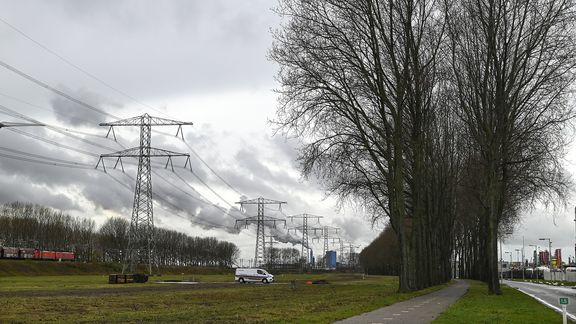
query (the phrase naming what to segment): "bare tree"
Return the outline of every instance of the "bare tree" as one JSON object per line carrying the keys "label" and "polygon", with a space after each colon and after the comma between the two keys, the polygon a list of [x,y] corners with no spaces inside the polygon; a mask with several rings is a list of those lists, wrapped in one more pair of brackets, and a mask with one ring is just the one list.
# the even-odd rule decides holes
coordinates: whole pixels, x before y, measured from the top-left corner
{"label": "bare tree", "polygon": [[454,85],[458,98],[459,113],[467,128],[470,142],[469,159],[477,170],[478,181],[474,185],[474,191],[480,204],[480,229],[486,231],[485,242],[486,254],[485,277],[491,293],[500,294],[497,267],[497,232],[506,217],[514,217],[522,204],[539,199],[547,200],[562,199],[567,188],[567,182],[559,162],[565,146],[565,122],[574,117],[574,111],[568,104],[567,100],[574,77],[574,68],[576,64],[574,24],[574,2],[570,0],[464,0],[456,2],[445,1],[445,10],[449,33]]}
{"label": "bare tree", "polygon": [[[429,227],[436,224],[434,217],[451,217],[453,213],[432,213],[427,202],[432,185],[428,184],[446,164],[434,164],[430,157],[434,145],[445,145],[444,141],[435,141],[434,124],[442,88],[439,83],[438,74],[441,69],[438,57],[443,38],[443,22],[435,1],[422,0],[408,1],[284,0],[277,11],[286,18],[285,24],[275,35],[276,41],[271,52],[271,58],[282,66],[279,75],[281,100],[278,114],[280,127],[288,134],[303,137],[307,143],[302,149],[300,159],[302,171],[306,175],[316,173],[329,191],[343,199],[350,198],[360,200],[371,210],[375,218],[388,217],[400,243],[400,291],[407,291],[421,288],[447,280],[451,274],[442,271],[438,263],[446,264],[445,259],[449,257],[450,244],[447,240],[448,253],[432,253],[438,236],[430,234]],[[448,226],[434,227],[437,231],[450,230],[452,226],[448,220]],[[426,271],[417,271],[422,264],[418,258],[425,258]]]}

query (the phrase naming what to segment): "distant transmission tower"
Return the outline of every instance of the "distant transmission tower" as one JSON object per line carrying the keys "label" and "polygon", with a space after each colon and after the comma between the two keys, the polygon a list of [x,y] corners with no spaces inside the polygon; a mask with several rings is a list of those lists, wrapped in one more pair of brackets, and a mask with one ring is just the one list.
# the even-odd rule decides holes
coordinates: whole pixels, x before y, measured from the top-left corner
{"label": "distant transmission tower", "polygon": [[269,264],[272,268],[274,265],[273,254],[274,244],[279,243],[276,241],[278,238],[279,237],[272,235],[269,236],[267,235],[264,237],[269,239],[268,244],[269,248],[268,249],[267,259],[268,258],[267,264]]}
{"label": "distant transmission tower", "polygon": [[257,231],[255,251],[254,266],[257,267],[265,263],[265,223],[273,223],[274,228],[276,226],[276,222],[283,222],[286,224],[285,220],[280,219],[264,215],[265,204],[277,204],[280,211],[282,204],[288,203],[286,202],[268,199],[260,197],[261,198],[236,202],[243,209],[245,205],[257,205],[258,211],[257,216],[254,216],[239,220],[236,220],[236,227],[238,227],[238,222],[242,223],[246,226],[251,223],[257,223]]}
{"label": "distant transmission tower", "polygon": [[151,147],[151,126],[178,126],[176,137],[180,134],[183,138],[182,125],[192,125],[192,122],[183,122],[154,117],[145,114],[140,116],[108,123],[100,123],[99,126],[109,126],[107,137],[111,132],[116,140],[113,126],[140,126],[140,146],[113,153],[101,155],[96,168],[102,163],[102,168],[106,171],[103,158],[117,157],[115,168],[120,164],[124,172],[122,158],[130,157],[139,159],[132,215],[130,224],[128,245],[124,255],[123,273],[135,272],[137,264],[143,264],[147,265],[149,273],[152,274],[152,265],[156,263],[154,235],[153,207],[151,173],[151,157],[167,157],[166,168],[169,164],[173,169],[172,157],[177,156],[187,157],[185,167],[190,163],[189,154],[168,151]]}
{"label": "distant transmission tower", "polygon": [[354,256],[355,254],[354,250],[355,248],[359,248],[359,246],[355,245],[352,244],[354,243],[349,242],[349,256],[348,263],[350,268],[356,264],[356,261]]}
{"label": "distant transmission tower", "polygon": [[[313,230],[320,230],[322,234],[323,246],[322,262],[323,266],[326,266],[326,253],[329,249],[329,245],[330,233],[333,232],[334,234],[338,234],[339,228],[325,225],[320,228],[313,228]],[[317,237],[313,239],[315,239],[319,240],[321,238]],[[336,237],[337,238],[333,238],[333,242],[334,244],[334,239],[340,239]]]}
{"label": "distant transmission tower", "polygon": [[300,226],[293,228],[302,231],[302,239],[301,256],[305,258],[305,264],[310,264],[309,255],[309,239],[308,230],[309,232],[308,223],[308,219],[317,219],[318,222],[320,218],[323,218],[323,216],[317,216],[304,213],[303,214],[288,216],[292,221],[295,219],[302,219],[302,226]]}

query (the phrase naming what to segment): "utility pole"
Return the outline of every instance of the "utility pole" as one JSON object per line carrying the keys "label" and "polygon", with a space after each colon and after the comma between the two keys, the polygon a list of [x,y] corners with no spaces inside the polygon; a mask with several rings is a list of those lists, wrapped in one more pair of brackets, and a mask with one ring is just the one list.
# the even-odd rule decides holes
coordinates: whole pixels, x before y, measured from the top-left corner
{"label": "utility pole", "polygon": [[[319,222],[320,218],[323,218],[323,216],[319,216],[303,213],[303,214],[288,216],[293,223],[293,219],[302,219],[302,226],[293,228],[293,229],[297,229],[301,230],[302,234],[302,241],[301,256],[305,257],[305,263],[308,264],[310,263],[309,258],[309,248],[308,223],[308,219],[317,219],[317,222]],[[306,255],[305,253],[306,250]]]}
{"label": "utility pole", "polygon": [[240,204],[242,210],[245,205],[257,205],[258,211],[256,216],[248,217],[240,220],[236,220],[236,228],[239,222],[243,223],[246,227],[250,223],[257,223],[257,232],[255,249],[254,268],[264,263],[265,253],[265,223],[273,223],[273,226],[276,227],[276,222],[283,222],[286,226],[286,221],[284,220],[264,215],[265,204],[277,204],[280,211],[282,205],[288,202],[267,199],[261,197],[254,199],[241,201],[235,203]]}
{"label": "utility pole", "polygon": [[152,117],[146,113],[144,115],[112,122],[98,124],[102,126],[110,126],[106,138],[112,133],[116,140],[113,126],[140,126],[140,146],[113,153],[101,155],[96,167],[97,169],[101,162],[103,169],[106,173],[104,158],[116,158],[115,169],[119,163],[124,173],[122,158],[129,157],[139,159],[137,177],[135,187],[134,200],[128,239],[128,246],[124,255],[123,274],[136,271],[137,264],[147,264],[149,274],[152,274],[152,264],[157,265],[155,253],[153,209],[151,173],[151,157],[167,157],[166,168],[169,164],[173,170],[172,157],[186,157],[185,168],[190,162],[189,154],[174,152],[151,147],[151,126],[179,126],[176,135],[180,134],[183,139],[182,125],[192,125],[192,123]]}

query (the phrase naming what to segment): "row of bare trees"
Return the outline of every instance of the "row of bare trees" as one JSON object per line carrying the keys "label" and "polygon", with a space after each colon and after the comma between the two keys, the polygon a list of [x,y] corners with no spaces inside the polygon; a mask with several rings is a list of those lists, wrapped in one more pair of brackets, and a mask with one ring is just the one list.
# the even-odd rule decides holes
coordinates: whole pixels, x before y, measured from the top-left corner
{"label": "row of bare trees", "polygon": [[94,221],[86,219],[74,217],[46,207],[18,202],[0,205],[0,246],[22,247],[35,248],[43,250],[75,251],[79,259],[85,260],[92,257],[92,250],[96,242],[95,237],[96,228]]}
{"label": "row of bare trees", "polygon": [[566,129],[575,112],[568,103],[575,74],[576,57],[574,4],[572,0],[399,0],[281,0],[277,12],[284,18],[282,27],[274,33],[275,41],[269,57],[279,64],[280,102],[277,114],[278,128],[290,136],[298,136],[304,141],[299,160],[303,175],[316,175],[332,195],[359,202],[371,212],[374,221],[387,218],[397,237],[400,267],[400,291],[410,291],[450,280],[452,251],[476,251],[456,257],[470,265],[470,276],[489,282],[489,292],[499,294],[496,247],[499,228],[512,224],[518,219],[520,209],[536,201],[562,201],[568,188],[568,181],[560,164],[566,143]]}
{"label": "row of bare trees", "polygon": [[[0,246],[27,247],[45,250],[72,251],[76,253],[77,260],[90,262],[94,261],[117,262],[122,262],[123,252],[128,244],[128,236],[129,222],[121,218],[109,218],[97,231],[94,221],[88,219],[67,215],[49,208],[35,205],[16,202],[0,206]],[[233,243],[222,241],[212,238],[191,237],[185,234],[156,227],[155,238],[156,253],[159,265],[204,266],[232,266],[239,254],[239,250]]]}

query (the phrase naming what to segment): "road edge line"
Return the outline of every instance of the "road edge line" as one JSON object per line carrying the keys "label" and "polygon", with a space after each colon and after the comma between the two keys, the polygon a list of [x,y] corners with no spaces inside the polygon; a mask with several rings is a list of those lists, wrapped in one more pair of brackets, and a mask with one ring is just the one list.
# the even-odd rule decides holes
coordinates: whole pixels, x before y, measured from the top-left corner
{"label": "road edge line", "polygon": [[[516,289],[529,296],[535,299],[539,302],[552,309],[560,313],[561,314],[563,313],[562,309],[559,308],[534,295],[527,292],[519,288],[516,288]],[[568,312],[566,312],[567,315],[571,320],[576,321],[576,316]]]}

